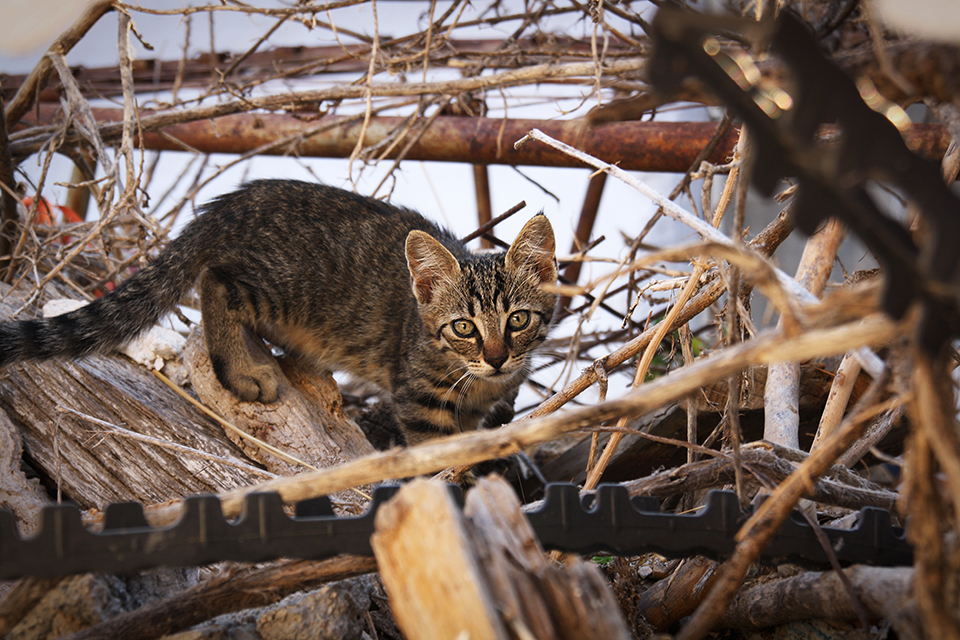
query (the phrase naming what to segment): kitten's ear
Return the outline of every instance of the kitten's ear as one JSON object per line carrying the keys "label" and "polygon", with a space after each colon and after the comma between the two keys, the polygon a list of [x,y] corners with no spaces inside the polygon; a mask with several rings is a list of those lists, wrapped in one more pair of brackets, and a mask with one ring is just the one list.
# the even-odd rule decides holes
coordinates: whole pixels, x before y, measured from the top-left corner
{"label": "kitten's ear", "polygon": [[413,290],[417,300],[421,304],[429,304],[432,300],[438,286],[455,281],[460,273],[460,267],[455,257],[437,240],[423,231],[413,230],[408,234],[405,247],[406,258],[412,279]]}
{"label": "kitten's ear", "polygon": [[558,269],[555,255],[556,245],[552,227],[545,215],[541,213],[532,218],[522,229],[508,251],[506,257],[506,263],[509,268],[517,270],[526,269],[531,269],[539,278],[540,283],[556,283],[558,276]]}

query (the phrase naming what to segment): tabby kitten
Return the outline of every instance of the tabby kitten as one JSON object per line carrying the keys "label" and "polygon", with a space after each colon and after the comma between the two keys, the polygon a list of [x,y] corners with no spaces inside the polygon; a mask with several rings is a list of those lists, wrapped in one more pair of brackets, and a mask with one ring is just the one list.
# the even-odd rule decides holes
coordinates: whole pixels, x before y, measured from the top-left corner
{"label": "tabby kitten", "polygon": [[555,240],[548,220],[541,213],[527,223],[507,252],[472,254],[451,234],[410,210],[332,187],[291,180],[258,180],[213,200],[149,265],[110,294],[74,312],[50,318],[0,324],[0,366],[21,360],[79,356],[114,349],[148,328],[173,309],[198,279],[205,338],[213,368],[221,384],[243,401],[275,402],[279,385],[270,367],[255,365],[243,341],[245,328],[277,345],[376,384],[385,395],[408,443],[510,421],[517,390],[529,373],[531,353],[544,341],[553,319],[557,297],[540,286],[556,282]]}

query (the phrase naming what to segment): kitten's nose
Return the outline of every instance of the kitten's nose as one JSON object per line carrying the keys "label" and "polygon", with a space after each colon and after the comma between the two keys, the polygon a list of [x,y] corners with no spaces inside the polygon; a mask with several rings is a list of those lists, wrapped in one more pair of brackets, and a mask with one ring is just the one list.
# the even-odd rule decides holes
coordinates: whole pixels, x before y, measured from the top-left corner
{"label": "kitten's nose", "polygon": [[498,348],[488,348],[484,349],[484,361],[498,371],[507,360],[510,357],[507,351],[502,345]]}

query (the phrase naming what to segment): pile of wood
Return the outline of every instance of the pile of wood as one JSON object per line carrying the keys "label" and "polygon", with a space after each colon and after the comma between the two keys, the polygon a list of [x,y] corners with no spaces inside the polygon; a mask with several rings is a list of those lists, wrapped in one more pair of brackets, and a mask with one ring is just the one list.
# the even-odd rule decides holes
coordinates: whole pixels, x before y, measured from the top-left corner
{"label": "pile of wood", "polygon": [[[47,300],[98,296],[157,253],[204,184],[260,154],[349,157],[351,179],[383,160],[391,167],[374,192],[409,158],[473,163],[483,241],[496,243],[486,163],[582,167],[589,186],[571,252],[562,256],[564,315],[574,317],[545,346],[556,368],[534,372],[528,391],[542,398],[509,425],[396,449],[376,433],[378,405],[360,392],[342,397],[331,375],[252,343],[261,363],[275,368],[282,383],[280,404],[239,403],[216,383],[198,326],[191,326],[182,351],[15,365],[0,372],[0,506],[11,511],[23,536],[33,534],[43,505],[71,499],[95,530],[108,503],[138,500],[153,527],[174,525],[187,495],[216,494],[227,517],[239,517],[245,495],[275,490],[289,509],[299,501],[327,495],[341,517],[365,512],[371,488],[388,481],[406,484],[377,514],[372,556],[152,569],[133,575],[93,574],[11,582],[0,588],[0,635],[11,638],[410,638],[546,638],[753,637],[879,637],[960,639],[960,436],[956,418],[955,349],[934,356],[916,347],[917,309],[896,322],[878,311],[883,278],[874,271],[832,274],[846,230],[832,221],[808,239],[793,234],[789,188],[781,212],[749,218],[747,136],[726,116],[706,123],[649,122],[649,114],[670,107],[647,85],[648,19],[627,3],[528,3],[515,15],[493,0],[462,21],[469,3],[423,4],[425,29],[411,34],[352,33],[333,23],[354,2],[261,8],[235,3],[156,10],[102,0],[91,4],[27,76],[3,79],[5,109],[0,115],[0,320],[36,316]],[[542,550],[522,512],[542,496],[545,481],[576,482],[587,496],[603,482],[619,482],[634,496],[654,497],[664,512],[694,513],[710,488],[733,489],[744,506],[763,502],[743,524],[730,558],[595,555],[583,558]],[[955,47],[905,40],[886,32],[863,3],[797,2],[821,43],[887,113],[923,99],[935,121],[904,134],[912,148],[940,163],[945,181],[954,183],[960,166],[960,94]],[[861,506],[884,508],[907,529],[916,557],[913,567],[816,567],[758,562],[764,546],[795,509],[830,527],[853,527]],[[190,22],[191,14],[247,13],[272,25],[246,53],[174,60],[134,60],[135,17]],[[569,99],[572,85],[605,103],[581,118],[543,123],[486,117],[497,92],[510,109]],[[635,189],[617,211],[652,202],[659,209],[650,221],[622,217],[623,241],[591,237],[602,191],[611,177]],[[65,56],[107,15],[119,26],[117,67],[95,70],[70,67]],[[755,73],[758,87],[791,89],[783,69],[741,42],[721,39],[714,44]],[[68,204],[84,222],[59,224],[43,201],[57,179],[48,174],[55,153],[75,163]],[[289,20],[352,42],[308,49],[275,48],[271,35]],[[160,158],[172,148],[196,154],[178,179],[188,191],[170,199],[151,183]],[[655,248],[647,234],[666,217],[694,230],[698,244]],[[680,172],[673,194],[661,194],[624,169]],[[549,31],[549,19],[573,14],[590,23],[593,35],[577,39]],[[492,43],[456,37],[460,29],[520,24],[511,36]],[[716,105],[710,91],[691,83],[674,99]],[[925,229],[913,207],[903,206],[911,234],[921,246]],[[802,250],[798,269],[785,273],[784,242]],[[763,300],[779,321],[767,330],[751,306]],[[449,497],[446,482],[469,487],[462,509]],[[235,153],[232,162],[212,170],[208,153]],[[90,102],[106,95],[124,108],[93,109]],[[16,176],[38,166],[34,184],[18,187]],[[825,145],[837,131],[825,125],[818,134]],[[287,89],[290,78],[305,80],[307,89]],[[615,317],[617,330],[595,318]]]}
{"label": "pile of wood", "polygon": [[[702,363],[645,386],[637,396],[412,448],[376,452],[344,412],[334,381],[286,359],[276,364],[285,384],[280,405],[239,404],[216,383],[196,328],[182,356],[197,404],[123,356],[98,356],[71,363],[28,363],[9,368],[0,392],[7,428],[4,507],[14,510],[24,535],[33,532],[39,509],[59,493],[86,507],[88,525],[96,528],[102,508],[111,501],[136,500],[148,505],[148,520],[157,527],[176,523],[180,503],[169,499],[204,492],[220,493],[227,516],[239,515],[241,497],[254,490],[277,490],[287,502],[331,494],[336,512],[345,516],[365,510],[364,492],[376,483],[438,472],[525,450],[537,457],[555,456],[541,468],[554,481],[586,473],[593,436],[581,436],[559,456],[536,446],[623,412],[625,402],[638,414],[609,468],[613,480],[625,480],[631,494],[661,497],[665,509],[695,507],[705,489],[734,485],[736,467],[727,455],[631,474],[670,459],[693,410],[705,426],[716,422],[726,401],[725,384],[705,384],[723,373]],[[25,579],[13,585],[0,605],[0,620],[11,638],[184,637],[251,637],[366,637],[451,638],[463,631],[481,638],[630,638],[668,631],[692,613],[724,573],[721,563],[694,556],[678,561],[658,557],[583,559],[544,554],[523,515],[517,493],[503,480],[490,477],[468,491],[464,510],[454,502],[441,480],[415,480],[377,514],[374,558],[340,557],[324,561],[283,560],[258,566],[222,565],[205,568],[160,568],[129,577],[95,574],[52,580]],[[916,606],[909,598],[912,569],[851,567],[844,582],[835,575],[782,566],[760,568],[717,622],[721,628],[824,627],[839,638],[860,619],[892,623],[901,637],[919,637]],[[848,520],[861,505],[895,509],[898,495],[838,466],[802,490],[831,521]],[[800,452],[762,442],[740,451],[747,494],[782,481],[811,461]],[[803,413],[819,414],[830,391],[822,367],[805,369]],[[49,486],[25,479],[19,463],[25,444],[28,461]],[[516,490],[537,496],[536,481],[511,475]],[[743,396],[743,424],[748,434],[757,403]],[[756,367],[750,383],[762,385],[766,368]],[[853,386],[855,397],[869,391],[862,379]],[[605,446],[610,434],[597,433],[596,446]],[[10,296],[6,315],[18,300]],[[264,349],[263,362],[275,362]]]}

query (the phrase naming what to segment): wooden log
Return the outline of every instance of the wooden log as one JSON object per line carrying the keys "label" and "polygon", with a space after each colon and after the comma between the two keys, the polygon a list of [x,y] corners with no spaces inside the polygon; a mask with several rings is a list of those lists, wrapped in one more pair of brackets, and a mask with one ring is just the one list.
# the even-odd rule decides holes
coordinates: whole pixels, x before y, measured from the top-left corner
{"label": "wooden log", "polygon": [[500,477],[483,478],[468,495],[466,509],[462,513],[442,483],[417,479],[404,487],[397,497],[378,511],[372,544],[392,609],[405,636],[413,640],[465,637],[475,638],[626,639],[630,637],[612,593],[596,566],[574,559],[562,570],[545,557],[509,486]]}
{"label": "wooden log", "polygon": [[[809,572],[792,577],[756,585],[742,590],[717,625],[747,631],[769,627],[792,621],[807,619],[857,620],[857,608],[851,599],[851,593],[835,572]],[[915,569],[911,567],[881,567],[853,566],[844,570],[850,586],[871,619],[889,619],[900,637],[920,637],[919,611],[910,593]]]}
{"label": "wooden log", "polygon": [[70,640],[90,640],[108,638],[122,638],[126,640],[150,640],[179,631],[222,614],[274,603],[292,593],[321,584],[370,573],[376,567],[372,559],[352,556],[338,556],[323,561],[285,561],[262,567],[250,567],[234,566],[170,597],[122,614],[89,627],[72,636]]}
{"label": "wooden log", "polygon": [[443,483],[418,479],[406,484],[395,498],[378,509],[375,522],[376,531],[371,540],[380,573],[390,600],[391,608],[404,635],[411,640],[442,640],[467,636],[472,640],[507,640],[509,636],[488,587],[462,513]]}
{"label": "wooden log", "polygon": [[[154,503],[197,493],[218,492],[252,483],[263,478],[245,469],[212,463],[208,460],[124,437],[107,425],[113,425],[228,459],[246,461],[240,449],[223,439],[221,427],[163,384],[146,369],[121,356],[91,356],[74,362],[58,361],[20,363],[6,368],[0,390],[0,407],[23,436],[24,448],[34,466],[62,489],[63,496],[77,502],[82,508],[103,507],[106,503],[131,500]],[[0,320],[8,320],[21,301],[13,295],[0,304]]]}
{"label": "wooden log", "polygon": [[[247,454],[276,473],[293,474],[299,468],[249,446],[236,447],[223,437],[223,427],[162,383],[142,367],[121,356],[96,355],[79,360],[16,364],[7,368],[0,389],[0,407],[15,428],[8,431],[22,433],[27,454],[39,471],[61,487],[64,497],[77,501],[81,507],[100,507],[111,502],[135,500],[150,504],[197,493],[216,493],[264,479],[249,463]],[[201,334],[190,340],[184,354],[194,388],[205,402],[249,433],[265,436],[267,440],[317,468],[337,465],[374,451],[357,426],[342,413],[340,395],[331,376],[316,376],[289,358],[281,367],[260,342],[261,357],[272,363],[283,383],[284,401],[271,405],[239,402],[216,382],[202,343]],[[131,439],[110,425],[239,463],[240,467],[212,463],[207,459]],[[364,511],[363,499],[353,491],[334,495],[336,504],[353,513]],[[0,320],[8,319],[24,300],[16,292],[0,303]],[[32,522],[38,505],[34,505],[21,523]],[[19,465],[19,452],[8,454],[10,464]],[[24,490],[23,506],[32,500]]]}
{"label": "wooden log", "polygon": [[636,605],[636,610],[654,630],[664,632],[676,623],[693,612],[708,592],[715,580],[719,563],[700,556],[695,556],[684,561],[672,575],[658,581],[641,595]]}

